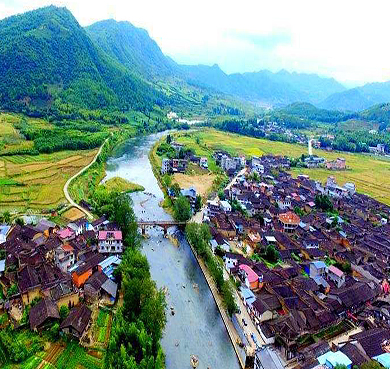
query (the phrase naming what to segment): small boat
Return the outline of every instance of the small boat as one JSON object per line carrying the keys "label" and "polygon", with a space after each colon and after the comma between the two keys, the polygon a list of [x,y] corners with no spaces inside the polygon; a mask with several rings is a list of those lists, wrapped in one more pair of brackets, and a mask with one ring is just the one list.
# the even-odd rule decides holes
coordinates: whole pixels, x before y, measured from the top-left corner
{"label": "small boat", "polygon": [[199,364],[199,360],[197,356],[193,355],[191,357],[191,365],[193,368],[197,368]]}

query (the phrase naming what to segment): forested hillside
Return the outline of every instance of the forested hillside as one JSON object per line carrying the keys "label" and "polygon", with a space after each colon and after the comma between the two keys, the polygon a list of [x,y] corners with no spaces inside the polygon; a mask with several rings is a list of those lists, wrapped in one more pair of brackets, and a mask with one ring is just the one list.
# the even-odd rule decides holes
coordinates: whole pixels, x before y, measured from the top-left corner
{"label": "forested hillside", "polygon": [[26,110],[30,111],[47,109],[68,110],[70,105],[76,108],[99,109],[113,108],[122,110],[139,109],[150,106],[163,97],[150,86],[135,76],[96,47],[73,16],[67,9],[51,6],[1,20],[0,23],[0,101],[1,105],[11,110]]}
{"label": "forested hillside", "polygon": [[128,68],[148,78],[156,76],[170,76],[178,73],[178,67],[175,62],[165,56],[155,41],[150,38],[146,30],[134,26],[129,22],[117,22],[111,19],[98,22],[86,28],[87,33],[96,45],[100,46],[104,51],[114,59]]}

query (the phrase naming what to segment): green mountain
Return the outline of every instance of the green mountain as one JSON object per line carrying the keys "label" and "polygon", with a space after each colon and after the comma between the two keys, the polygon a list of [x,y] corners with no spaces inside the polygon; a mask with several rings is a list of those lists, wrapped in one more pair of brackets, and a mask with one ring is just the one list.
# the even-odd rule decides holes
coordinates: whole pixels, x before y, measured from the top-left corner
{"label": "green mountain", "polygon": [[320,109],[313,105],[309,103],[293,103],[283,108],[275,110],[276,113],[280,113],[291,116],[299,117],[303,119],[307,119],[313,121],[328,123],[332,123],[345,121],[352,118],[357,118],[359,114],[353,113],[347,113],[339,111],[333,110]]}
{"label": "green mountain", "polygon": [[19,15],[10,17],[0,21],[0,98],[0,104],[6,108],[19,110],[28,109],[44,109],[66,103],[79,108],[97,109],[114,107],[122,109],[137,108],[147,105],[152,105],[160,96],[151,86],[142,81],[123,66],[107,55],[92,42],[85,31],[67,9],[50,6]]}
{"label": "green mountain", "polygon": [[373,106],[359,113],[360,117],[365,120],[370,121],[374,121],[380,124],[380,129],[384,129],[386,127],[390,125],[390,103],[384,103]]}
{"label": "green mountain", "polygon": [[135,71],[147,78],[158,77],[171,76],[178,73],[178,66],[169,58],[164,55],[155,41],[151,39],[147,31],[143,29],[135,27],[130,22],[118,22],[112,19],[98,22],[86,28],[87,33],[93,41],[115,60],[126,67],[130,70]]}
{"label": "green mountain", "polygon": [[368,108],[376,104],[378,104],[390,102],[390,81],[381,83],[379,82],[367,84],[361,87],[354,88],[343,92],[330,95],[323,101],[318,106],[328,109],[356,111],[360,111]]}

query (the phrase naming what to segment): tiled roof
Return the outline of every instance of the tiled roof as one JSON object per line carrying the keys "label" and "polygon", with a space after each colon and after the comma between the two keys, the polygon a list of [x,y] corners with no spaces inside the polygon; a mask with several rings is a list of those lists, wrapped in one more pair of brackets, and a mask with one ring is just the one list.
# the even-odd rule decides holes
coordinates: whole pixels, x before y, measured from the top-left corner
{"label": "tiled roof", "polygon": [[286,224],[290,224],[297,225],[300,223],[300,219],[298,215],[290,211],[289,212],[281,214],[279,214],[279,219],[282,223]]}
{"label": "tiled roof", "polygon": [[78,332],[80,336],[81,336],[88,325],[92,313],[90,309],[83,304],[82,304],[75,307],[71,310],[69,314],[61,324],[60,327],[62,329],[67,327],[71,327]]}
{"label": "tiled roof", "polygon": [[60,318],[58,310],[57,305],[49,299],[45,298],[32,307],[29,314],[29,320],[31,329],[34,329],[40,326],[49,318],[54,318],[58,319]]}

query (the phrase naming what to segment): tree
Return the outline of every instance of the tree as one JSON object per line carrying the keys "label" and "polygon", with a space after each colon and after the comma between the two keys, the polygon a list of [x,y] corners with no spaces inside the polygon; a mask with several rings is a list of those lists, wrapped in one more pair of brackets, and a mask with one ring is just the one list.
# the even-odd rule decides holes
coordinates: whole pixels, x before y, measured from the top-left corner
{"label": "tree", "polygon": [[53,325],[50,329],[50,335],[52,340],[54,340],[58,339],[59,335],[59,331],[60,327],[58,322],[54,323]]}
{"label": "tree", "polygon": [[165,187],[169,188],[172,184],[172,178],[169,174],[165,174],[162,179],[163,183],[165,186]]}
{"label": "tree", "polygon": [[122,231],[123,237],[127,244],[126,246],[138,246],[138,228],[135,215],[132,206],[132,201],[130,197],[126,194],[116,194],[116,195],[113,201],[113,213],[111,219],[119,226]]}
{"label": "tree", "polygon": [[62,305],[59,310],[59,314],[62,321],[63,320],[69,315],[69,309],[66,305]]}
{"label": "tree", "polygon": [[304,216],[305,213],[304,212],[300,207],[296,206],[294,208],[294,213],[295,213],[300,216]]}
{"label": "tree", "polygon": [[188,221],[191,217],[192,213],[191,210],[191,206],[187,198],[183,196],[179,196],[176,200],[174,204],[174,216],[176,220],[180,222],[184,222]]}
{"label": "tree", "polygon": [[12,284],[8,289],[7,292],[7,296],[9,297],[15,295],[17,292],[18,294],[18,286],[16,284]]}
{"label": "tree", "polygon": [[376,361],[372,360],[371,360],[367,362],[363,364],[362,364],[360,368],[363,369],[383,369],[381,365]]}
{"label": "tree", "polygon": [[180,185],[178,183],[174,183],[171,188],[174,193],[176,197],[180,196],[181,190]]}
{"label": "tree", "polygon": [[327,212],[331,212],[334,210],[333,205],[330,199],[327,195],[323,194],[317,194],[315,198],[315,205],[323,211]]}
{"label": "tree", "polygon": [[23,218],[16,218],[15,220],[15,224],[22,226],[25,224]]}
{"label": "tree", "polygon": [[10,224],[9,223],[11,222],[11,216],[9,211],[5,211],[3,214],[3,219],[4,223]]}
{"label": "tree", "polygon": [[202,197],[199,195],[196,196],[195,207],[195,211],[197,212],[201,210],[202,206]]}
{"label": "tree", "polygon": [[223,190],[219,190],[218,193],[218,198],[222,201],[226,199],[226,198],[225,194]]}
{"label": "tree", "polygon": [[278,251],[277,251],[273,245],[268,245],[266,249],[265,257],[269,262],[274,263],[278,261],[279,257]]}

